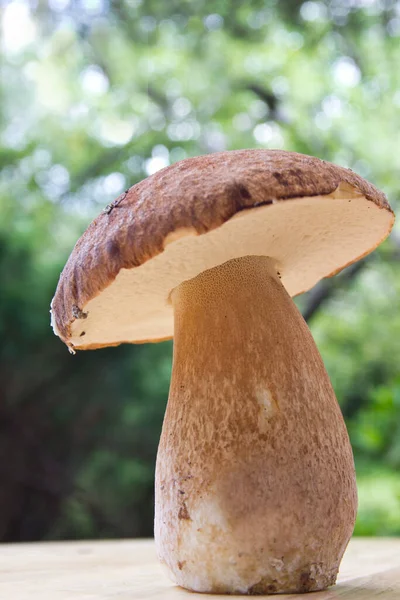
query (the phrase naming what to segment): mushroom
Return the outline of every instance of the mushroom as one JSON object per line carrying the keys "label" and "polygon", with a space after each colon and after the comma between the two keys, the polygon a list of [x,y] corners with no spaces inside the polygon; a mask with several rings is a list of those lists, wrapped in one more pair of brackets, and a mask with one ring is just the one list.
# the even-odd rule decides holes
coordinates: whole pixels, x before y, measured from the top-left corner
{"label": "mushroom", "polygon": [[54,330],[72,351],[174,338],[172,379],[156,464],[155,538],[158,555],[176,584],[198,592],[241,594],[318,591],[334,584],[344,550],[353,531],[357,505],[354,463],[347,431],[328,376],[309,329],[291,298],[313,287],[322,277],[329,277],[375,249],[390,232],[395,217],[383,193],[351,171],[306,155],[274,150],[245,150],[213,154],[184,160],[162,170],[129,189],[96,218],[77,243],[61,275],[51,309]]}

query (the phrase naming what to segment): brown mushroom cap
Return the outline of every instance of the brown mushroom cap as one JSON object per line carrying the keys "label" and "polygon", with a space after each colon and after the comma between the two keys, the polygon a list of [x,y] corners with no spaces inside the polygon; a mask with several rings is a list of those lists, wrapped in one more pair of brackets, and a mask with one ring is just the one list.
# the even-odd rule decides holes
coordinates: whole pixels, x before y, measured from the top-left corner
{"label": "brown mushroom cap", "polygon": [[173,312],[169,297],[172,290],[183,281],[234,258],[247,255],[266,255],[274,259],[283,284],[292,296],[310,289],[322,278],[331,276],[376,248],[389,234],[394,221],[394,215],[383,193],[352,171],[309,156],[278,150],[238,150],[186,159],[162,170],[132,187],[97,217],[78,241],[61,275],[52,306],[52,322],[55,331],[71,349],[88,349],[128,342],[157,341],[173,337]]}

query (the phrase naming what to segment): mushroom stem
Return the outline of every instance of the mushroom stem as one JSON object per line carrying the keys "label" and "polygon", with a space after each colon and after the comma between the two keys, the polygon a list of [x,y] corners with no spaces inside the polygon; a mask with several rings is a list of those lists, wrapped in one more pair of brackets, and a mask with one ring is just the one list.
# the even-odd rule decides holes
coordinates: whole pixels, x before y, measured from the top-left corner
{"label": "mushroom stem", "polygon": [[357,499],[353,457],[346,428],[327,373],[307,325],[277,276],[272,258],[248,256],[227,262],[179,285],[172,294],[175,317],[173,375],[157,459],[155,533],[159,558],[167,567],[171,578],[181,586],[200,592],[239,594],[261,594],[320,590],[334,584],[341,559],[354,527]]}

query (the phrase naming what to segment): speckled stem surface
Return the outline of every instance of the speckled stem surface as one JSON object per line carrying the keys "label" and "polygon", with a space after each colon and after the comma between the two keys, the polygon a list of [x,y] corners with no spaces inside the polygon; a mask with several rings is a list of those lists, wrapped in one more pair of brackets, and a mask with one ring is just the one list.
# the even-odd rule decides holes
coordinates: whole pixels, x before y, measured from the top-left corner
{"label": "speckled stem surface", "polygon": [[357,499],[353,457],[346,428],[324,365],[306,323],[280,282],[272,260],[264,257],[251,256],[230,261],[180,285],[172,294],[175,315],[174,360],[170,392],[157,459],[156,478],[155,536],[159,559],[165,564],[172,579],[182,586],[199,592],[241,594],[261,594],[320,590],[334,584],[341,559],[354,527]]}

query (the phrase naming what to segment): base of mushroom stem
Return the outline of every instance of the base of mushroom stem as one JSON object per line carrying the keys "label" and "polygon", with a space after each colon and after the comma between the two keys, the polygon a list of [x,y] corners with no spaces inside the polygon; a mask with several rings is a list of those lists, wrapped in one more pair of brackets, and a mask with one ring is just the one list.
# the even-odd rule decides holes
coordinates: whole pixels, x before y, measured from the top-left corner
{"label": "base of mushroom stem", "polygon": [[182,577],[170,571],[164,562],[163,566],[169,578],[178,585],[193,592],[224,595],[264,595],[287,594],[296,594],[322,591],[336,584],[338,569],[328,572],[324,572],[322,565],[314,563],[310,565],[299,568],[295,571],[282,569],[279,574],[275,568],[273,573],[264,576],[246,586],[242,584],[238,586],[233,583],[227,582],[219,582],[215,581],[207,585],[203,580],[202,584],[196,576],[195,568],[192,577],[182,573]]}

